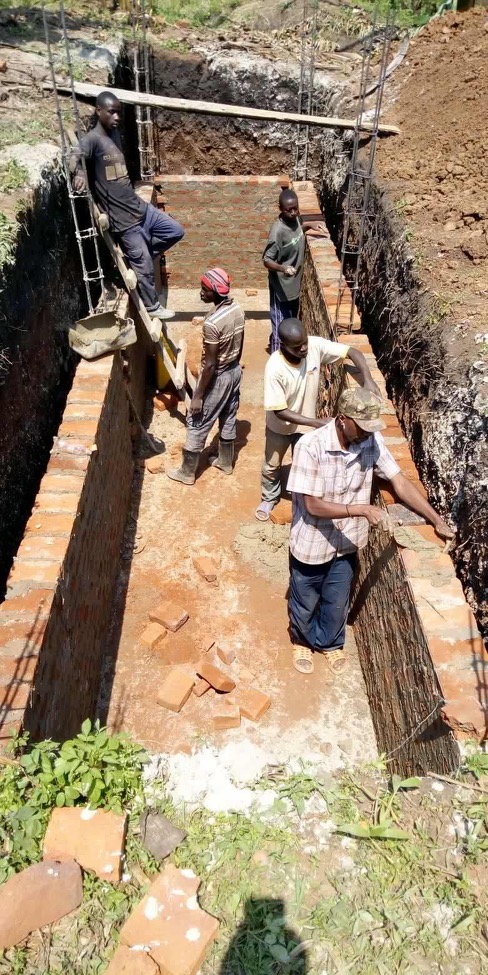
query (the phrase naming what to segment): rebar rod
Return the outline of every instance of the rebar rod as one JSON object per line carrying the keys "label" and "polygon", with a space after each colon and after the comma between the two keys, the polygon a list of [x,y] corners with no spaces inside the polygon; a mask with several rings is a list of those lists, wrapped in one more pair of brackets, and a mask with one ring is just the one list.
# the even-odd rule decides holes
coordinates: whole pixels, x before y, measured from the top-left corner
{"label": "rebar rod", "polygon": [[[106,293],[98,248],[97,233],[85,159],[82,153],[80,159],[85,185],[85,191],[76,195],[72,188],[69,160],[70,148],[65,129],[60,101],[56,86],[55,64],[44,2],[42,8],[43,24],[53,89],[60,136],[62,164],[65,177],[78,247],[87,300],[89,315],[94,315],[96,304],[92,297],[91,285],[98,284],[101,289],[102,305],[106,304]],[[81,124],[73,86],[74,81],[63,7],[61,2],[60,9],[61,24],[67,52],[68,68],[71,82],[74,120],[78,139],[81,135]],[[89,227],[81,230],[76,204],[86,199],[90,221]],[[92,240],[95,256],[96,267],[88,270],[84,246],[86,240]]]}

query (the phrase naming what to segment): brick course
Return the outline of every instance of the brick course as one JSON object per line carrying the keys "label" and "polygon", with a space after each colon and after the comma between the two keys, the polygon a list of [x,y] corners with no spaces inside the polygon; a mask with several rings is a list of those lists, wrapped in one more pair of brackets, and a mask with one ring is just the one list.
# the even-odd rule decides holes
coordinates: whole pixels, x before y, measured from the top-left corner
{"label": "brick course", "polygon": [[271,223],[278,214],[278,198],[281,188],[290,184],[287,176],[165,176],[160,177],[163,194],[166,200],[166,210],[182,223],[186,231],[184,240],[167,254],[167,263],[170,287],[197,288],[200,274],[209,266],[222,266],[227,270],[234,288],[267,287],[267,273],[262,263],[261,256]]}
{"label": "brick course", "polygon": [[[414,525],[410,529],[434,547],[417,551],[401,548],[384,532],[370,531],[368,546],[361,552],[359,571],[352,602],[352,620],[380,752],[391,757],[391,769],[402,774],[437,772],[450,773],[459,764],[459,750],[455,738],[467,736],[482,740],[487,736],[487,654],[450,559],[442,550],[443,544],[430,525]],[[302,295],[302,316],[310,333],[332,336],[338,284],[339,266],[332,240],[308,239]],[[426,496],[395,413],[367,336],[356,332],[342,336],[337,338],[363,351],[384,398],[385,438],[404,475]],[[386,508],[397,500],[385,482],[377,482],[374,502]],[[302,212],[314,205],[313,185],[307,182],[296,186]],[[333,371],[330,398],[332,409],[344,381],[339,370]],[[345,310],[351,297],[345,296]]]}
{"label": "brick course", "polygon": [[[51,737],[61,740],[76,733],[85,717],[93,715],[98,694],[105,634],[109,622],[121,541],[129,500],[133,469],[130,411],[120,355],[89,363],[79,363],[63,419],[51,453],[50,460],[7,583],[7,597],[0,607],[0,747],[5,747],[12,729],[18,731],[22,724],[36,738]],[[143,335],[128,351],[131,375],[130,393],[140,413],[144,403],[146,344]]]}

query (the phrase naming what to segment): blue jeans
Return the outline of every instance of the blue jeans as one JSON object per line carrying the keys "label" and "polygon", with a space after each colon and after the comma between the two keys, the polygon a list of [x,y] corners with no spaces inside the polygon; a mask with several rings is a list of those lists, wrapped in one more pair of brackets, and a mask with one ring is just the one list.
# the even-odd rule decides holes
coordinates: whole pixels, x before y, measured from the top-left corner
{"label": "blue jeans", "polygon": [[280,349],[280,342],[278,332],[279,326],[283,320],[298,316],[299,310],[299,298],[287,300],[280,300],[270,285],[270,315],[271,321],[270,352],[272,353]]}
{"label": "blue jeans", "polygon": [[289,618],[290,624],[290,636],[294,642],[304,644],[319,651],[340,648],[344,645],[346,624],[349,609],[350,591],[356,565],[357,553],[352,553],[336,557],[327,563],[316,565],[311,565],[300,562],[290,554]]}
{"label": "blue jeans", "polygon": [[185,232],[183,226],[163,211],[159,210],[151,204],[148,204],[144,220],[118,235],[123,250],[137,277],[139,289],[144,305],[148,311],[154,311],[159,305],[159,300],[155,285],[154,266],[154,260],[181,240]]}

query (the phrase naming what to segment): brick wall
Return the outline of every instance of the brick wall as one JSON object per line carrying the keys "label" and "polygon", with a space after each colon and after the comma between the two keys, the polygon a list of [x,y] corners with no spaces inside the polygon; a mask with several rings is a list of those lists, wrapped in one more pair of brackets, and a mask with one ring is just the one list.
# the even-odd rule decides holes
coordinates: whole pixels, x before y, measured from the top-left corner
{"label": "brick wall", "polygon": [[[131,415],[126,391],[127,373],[119,354],[95,362],[79,364],[51,456],[7,585],[7,597],[0,607],[0,744],[5,745],[12,731],[24,726],[34,737],[63,739],[77,732],[83,719],[93,713],[98,695],[104,639],[108,625],[133,472],[133,453]],[[130,392],[139,412],[143,409],[146,347],[142,338],[128,349]]]}
{"label": "brick wall", "polygon": [[170,287],[197,288],[201,274],[207,267],[222,266],[229,272],[233,287],[242,288],[248,287],[259,288],[267,287],[267,273],[262,264],[261,256],[271,223],[278,214],[278,198],[281,188],[289,184],[288,177],[238,176],[164,176],[160,178],[161,190],[166,202],[166,210],[183,224],[186,232],[184,240],[167,254]]}
{"label": "brick wall", "polygon": [[[486,679],[488,656],[451,561],[430,525],[410,526],[420,539],[430,543],[428,548],[417,550],[400,548],[386,533],[370,531],[369,545],[361,552],[359,573],[352,601],[352,620],[380,752],[390,755],[391,769],[402,774],[451,771],[459,764],[459,750],[455,739],[467,736],[483,740],[487,733],[486,721],[488,694]],[[350,295],[345,295],[341,304],[338,325],[335,329],[339,265],[331,239],[309,239],[302,291],[302,317],[311,333],[337,337],[361,350],[367,359],[373,376],[381,389],[384,401],[385,442],[404,473],[425,494],[380,371],[366,335],[355,332],[341,336],[349,319]],[[303,211],[318,206],[311,183],[295,185]],[[377,485],[375,502],[386,507],[397,500],[385,484]],[[333,408],[342,380],[337,372],[332,377],[331,404]],[[354,330],[361,323],[355,317]]]}

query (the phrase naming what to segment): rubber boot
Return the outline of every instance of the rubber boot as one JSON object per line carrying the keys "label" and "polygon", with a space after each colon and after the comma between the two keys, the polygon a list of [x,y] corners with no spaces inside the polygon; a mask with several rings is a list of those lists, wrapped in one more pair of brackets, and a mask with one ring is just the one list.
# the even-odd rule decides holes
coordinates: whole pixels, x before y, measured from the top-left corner
{"label": "rubber boot", "polygon": [[231,475],[233,472],[234,446],[234,441],[225,441],[221,439],[219,441],[219,452],[217,457],[211,461],[211,465],[217,468],[226,474]]}
{"label": "rubber boot", "polygon": [[183,449],[182,454],[182,463],[180,468],[171,470],[167,472],[168,476],[172,479],[188,485],[194,485],[196,473],[200,456],[200,451],[196,452]]}

